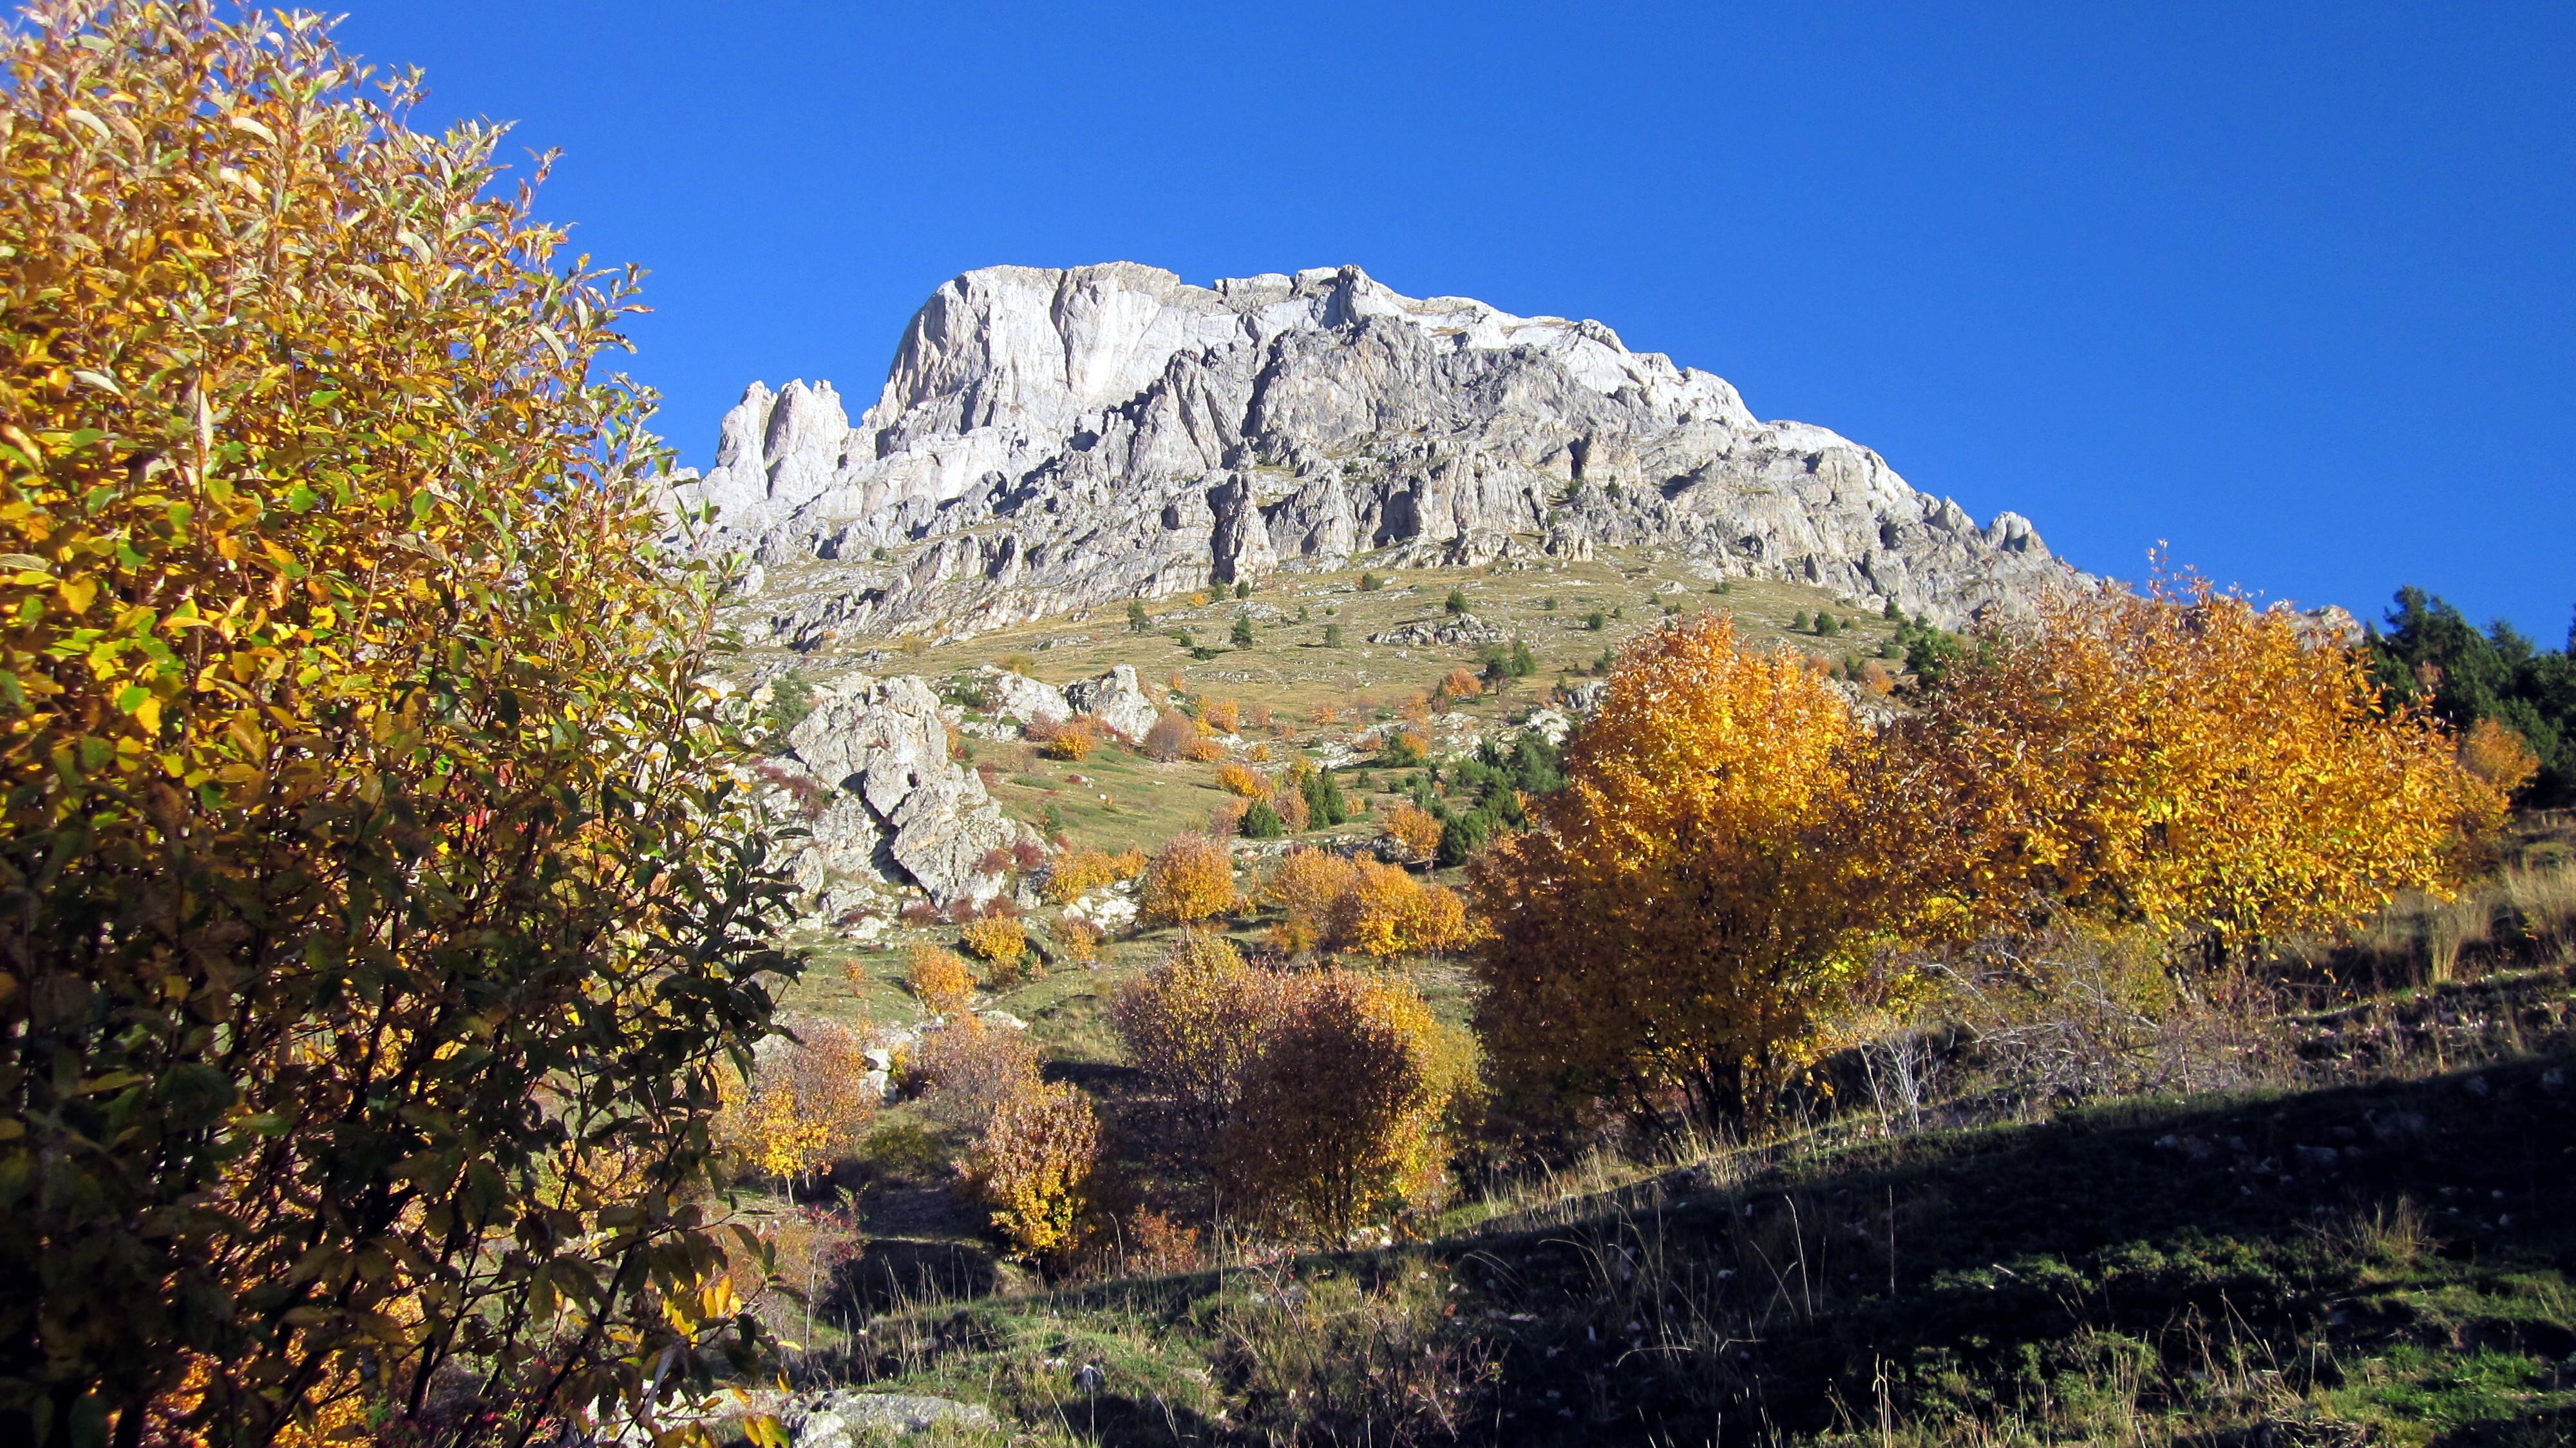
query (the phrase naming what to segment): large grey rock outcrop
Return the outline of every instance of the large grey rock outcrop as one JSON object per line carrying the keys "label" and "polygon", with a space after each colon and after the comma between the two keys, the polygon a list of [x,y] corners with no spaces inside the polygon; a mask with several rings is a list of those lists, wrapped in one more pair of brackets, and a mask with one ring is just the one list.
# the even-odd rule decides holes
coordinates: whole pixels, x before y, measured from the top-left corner
{"label": "large grey rock outcrop", "polygon": [[994,712],[997,718],[1025,725],[1031,723],[1062,723],[1070,719],[1074,711],[1063,691],[1019,673],[985,665],[979,671],[994,698]]}
{"label": "large grey rock outcrop", "polygon": [[1097,718],[1106,727],[1131,740],[1142,740],[1161,715],[1160,707],[1144,691],[1132,666],[1122,664],[1096,679],[1072,683],[1064,692],[1073,709]]}
{"label": "large grey rock outcrop", "polygon": [[830,883],[862,872],[893,883],[915,883],[937,902],[989,899],[1003,887],[1001,878],[978,868],[989,852],[1014,846],[1028,834],[991,800],[977,774],[951,763],[939,699],[921,678],[910,676],[882,679],[860,675],[818,686],[810,712],[789,734],[794,766],[812,781],[805,789],[811,838],[791,868],[810,893],[821,895]]}
{"label": "large grey rock outcrop", "polygon": [[853,424],[830,384],[754,385],[724,421],[715,467],[677,482],[680,499],[722,509],[708,546],[749,548],[769,568],[751,632],[804,647],[831,635],[974,628],[1224,584],[1280,569],[1340,567],[1362,553],[1396,565],[1586,556],[1602,545],[1657,545],[1697,558],[1715,575],[1790,578],[1957,624],[1988,608],[2018,612],[2062,570],[2027,521],[2008,513],[1981,527],[1953,503],[1914,491],[1875,452],[1810,424],[1758,421],[1722,378],[1628,349],[1599,322],[1516,317],[1468,298],[1403,298],[1350,266],[1187,285],[1166,270],[1116,263],[1063,269],[997,267],[966,273],[940,288],[907,327],[878,400]]}
{"label": "large grey rock outcrop", "polygon": [[1368,642],[1375,645],[1423,646],[1475,644],[1508,642],[1513,636],[1508,630],[1485,623],[1471,613],[1448,619],[1416,621],[1395,629],[1368,635]]}

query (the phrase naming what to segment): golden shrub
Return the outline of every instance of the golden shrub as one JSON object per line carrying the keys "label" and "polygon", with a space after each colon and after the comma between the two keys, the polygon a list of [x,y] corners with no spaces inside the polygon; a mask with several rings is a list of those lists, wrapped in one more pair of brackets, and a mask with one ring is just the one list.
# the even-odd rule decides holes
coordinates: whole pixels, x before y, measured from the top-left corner
{"label": "golden shrub", "polygon": [[1269,793],[1268,783],[1259,772],[1242,763],[1229,762],[1218,769],[1218,784],[1229,793],[1248,799],[1257,798]]}
{"label": "golden shrub", "polygon": [[1428,859],[1437,851],[1441,836],[1441,821],[1416,805],[1405,803],[1390,811],[1382,822],[1381,835],[1391,841],[1411,859]]}
{"label": "golden shrub", "polygon": [[1323,1247],[1345,1246],[1355,1231],[1409,1198],[1424,1200],[1437,1194],[1442,1122],[1459,1052],[1441,1041],[1442,1032],[1418,994],[1399,981],[1337,969],[1280,977],[1277,1005],[1240,1070],[1239,1096],[1223,1134],[1222,1167],[1231,1197]]}
{"label": "golden shrub", "polygon": [[1060,906],[1071,902],[1122,877],[1116,859],[1102,850],[1085,846],[1064,852],[1052,862],[1041,888],[1042,897],[1049,903]]}
{"label": "golden shrub", "polygon": [[1015,916],[997,915],[967,922],[961,929],[961,940],[978,957],[998,967],[1016,968],[1028,950],[1028,936],[1023,922]]}
{"label": "golden shrub", "polygon": [[1204,835],[1184,834],[1167,841],[1146,872],[1139,902],[1140,917],[1153,924],[1189,924],[1228,914],[1238,907],[1230,854],[1223,843]]}
{"label": "golden shrub", "polygon": [[1064,920],[1059,928],[1063,953],[1066,959],[1078,965],[1087,965],[1097,960],[1102,936],[1099,928],[1088,921],[1076,918]]}
{"label": "golden shrub", "polygon": [[2540,762],[2519,733],[2491,718],[2480,718],[2470,728],[2460,741],[2459,754],[2463,768],[2507,796],[2523,788],[2537,773]]}
{"label": "golden shrub", "polygon": [[1326,850],[1308,847],[1291,850],[1261,884],[1260,904],[1281,912],[1282,918],[1269,928],[1269,940],[1283,952],[1293,955],[1325,945],[1333,932],[1342,903],[1357,881],[1357,870],[1350,860]]}
{"label": "golden shrub", "polygon": [[977,983],[966,962],[953,952],[926,942],[917,942],[908,949],[906,959],[906,983],[913,994],[931,1014],[973,1020],[964,1010],[970,1004]]}
{"label": "golden shrub", "polygon": [[959,1165],[970,1188],[990,1209],[990,1222],[1020,1258],[1063,1258],[1079,1247],[1100,1147],[1099,1123],[1088,1096],[1073,1086],[1032,1081],[1001,1099]]}
{"label": "golden shrub", "polygon": [[1895,676],[1884,663],[1877,660],[1868,660],[1862,666],[1859,677],[1862,688],[1873,698],[1885,698],[1893,692],[1895,685]]}
{"label": "golden shrub", "polygon": [[789,1023],[794,1038],[773,1042],[756,1057],[750,1080],[730,1075],[721,1082],[722,1109],[714,1127],[719,1144],[761,1175],[790,1180],[811,1177],[852,1152],[879,1108],[879,1095],[866,1081],[865,1032],[817,1018],[801,1018]]}
{"label": "golden shrub", "polygon": [[1051,868],[1043,888],[1044,898],[1050,903],[1062,905],[1109,884],[1140,877],[1149,865],[1148,857],[1140,850],[1132,847],[1115,855],[1090,847],[1079,847],[1060,856]]}
{"label": "golden shrub", "polygon": [[1092,716],[1084,715],[1050,728],[1043,742],[1043,752],[1051,758],[1079,763],[1097,749],[1102,737],[1102,728]]}
{"label": "golden shrub", "polygon": [[1153,1092],[1169,1101],[1185,1156],[1205,1156],[1214,1150],[1240,1093],[1242,1070],[1275,1006],[1276,978],[1250,968],[1224,938],[1194,929],[1183,933],[1150,970],[1126,982],[1111,1006],[1111,1017],[1131,1064]]}
{"label": "golden shrub", "polygon": [[1241,723],[1243,714],[1241,705],[1235,699],[1228,698],[1209,701],[1201,709],[1201,719],[1217,733],[1228,734],[1236,733]]}
{"label": "golden shrub", "polygon": [[1216,762],[1224,758],[1224,748],[1214,738],[1202,733],[1189,740],[1182,748],[1182,757],[1192,762],[1205,763]]}
{"label": "golden shrub", "polygon": [[1337,724],[1340,718],[1339,711],[1329,703],[1318,703],[1311,711],[1310,718],[1313,723],[1327,726]]}
{"label": "golden shrub", "polygon": [[1454,667],[1443,679],[1440,688],[1451,700],[1471,700],[1482,694],[1482,685],[1476,675],[1463,667]]}
{"label": "golden shrub", "polygon": [[1478,937],[1470,925],[1464,901],[1452,890],[1423,882],[1399,866],[1366,859],[1354,862],[1346,889],[1334,907],[1331,941],[1377,959],[1464,949]]}
{"label": "golden shrub", "polygon": [[1405,721],[1416,724],[1428,723],[1432,713],[1432,701],[1428,694],[1418,695],[1407,695],[1398,706],[1399,716]]}

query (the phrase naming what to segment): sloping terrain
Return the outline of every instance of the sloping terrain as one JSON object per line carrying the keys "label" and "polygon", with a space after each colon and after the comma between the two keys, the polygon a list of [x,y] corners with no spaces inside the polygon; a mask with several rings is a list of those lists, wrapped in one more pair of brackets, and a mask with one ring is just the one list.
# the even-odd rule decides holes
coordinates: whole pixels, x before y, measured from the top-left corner
{"label": "sloping terrain", "polygon": [[[2576,1225],[2568,1210],[2576,1124],[2565,1054],[2422,1079],[2204,1100],[2118,1103],[2021,1124],[1796,1152],[1723,1154],[1613,1193],[1551,1204],[1552,1224],[1488,1229],[1407,1248],[923,1309],[876,1319],[834,1370],[855,1380],[995,1402],[1044,1435],[1115,1442],[1730,1441],[2559,1444],[2576,1430]],[[1099,1392],[1076,1391],[1067,1364],[1102,1366]]]}

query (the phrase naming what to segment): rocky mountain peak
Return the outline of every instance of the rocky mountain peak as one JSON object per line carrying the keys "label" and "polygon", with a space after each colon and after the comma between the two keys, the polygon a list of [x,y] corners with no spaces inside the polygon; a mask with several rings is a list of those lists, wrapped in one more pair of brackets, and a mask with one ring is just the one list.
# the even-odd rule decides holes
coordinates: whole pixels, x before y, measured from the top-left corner
{"label": "rocky mountain peak", "polygon": [[1874,452],[1808,423],[1758,421],[1723,378],[1627,348],[1600,322],[1515,316],[1466,297],[1402,297],[1352,265],[1189,284],[1166,270],[1122,262],[1061,269],[992,266],[942,285],[905,328],[880,396],[853,425],[830,383],[753,384],[723,422],[716,465],[675,482],[679,500],[719,510],[704,546],[748,548],[785,588],[768,605],[767,633],[781,643],[841,633],[971,629],[1290,570],[1346,567],[1363,555],[1393,566],[1585,557],[1599,546],[1668,547],[1723,576],[1789,578],[1955,623],[1994,607],[2016,612],[2061,569],[2027,521],[2008,513],[1981,527],[1953,503],[1914,491]]}

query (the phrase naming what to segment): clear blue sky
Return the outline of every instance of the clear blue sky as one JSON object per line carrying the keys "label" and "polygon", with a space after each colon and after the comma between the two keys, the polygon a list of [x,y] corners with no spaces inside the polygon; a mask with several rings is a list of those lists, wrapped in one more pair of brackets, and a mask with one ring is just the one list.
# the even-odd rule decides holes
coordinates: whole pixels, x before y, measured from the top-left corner
{"label": "clear blue sky", "polygon": [[544,204],[593,252],[652,270],[637,373],[667,394],[662,430],[702,463],[721,413],[751,379],[830,378],[859,406],[874,396],[902,324],[939,281],[973,266],[1139,260],[1194,280],[1353,262],[1404,293],[1473,295],[1513,311],[1601,318],[1631,344],[1732,379],[1758,414],[1821,423],[1880,450],[1913,483],[1976,511],[2019,510],[2080,567],[2134,577],[2156,539],[2224,582],[2373,615],[2410,580],[2558,644],[2576,600],[2576,7],[2563,3],[1364,5],[707,4],[665,0],[350,0],[343,39],[371,58],[427,68],[433,116],[516,119],[515,143],[567,152]]}

